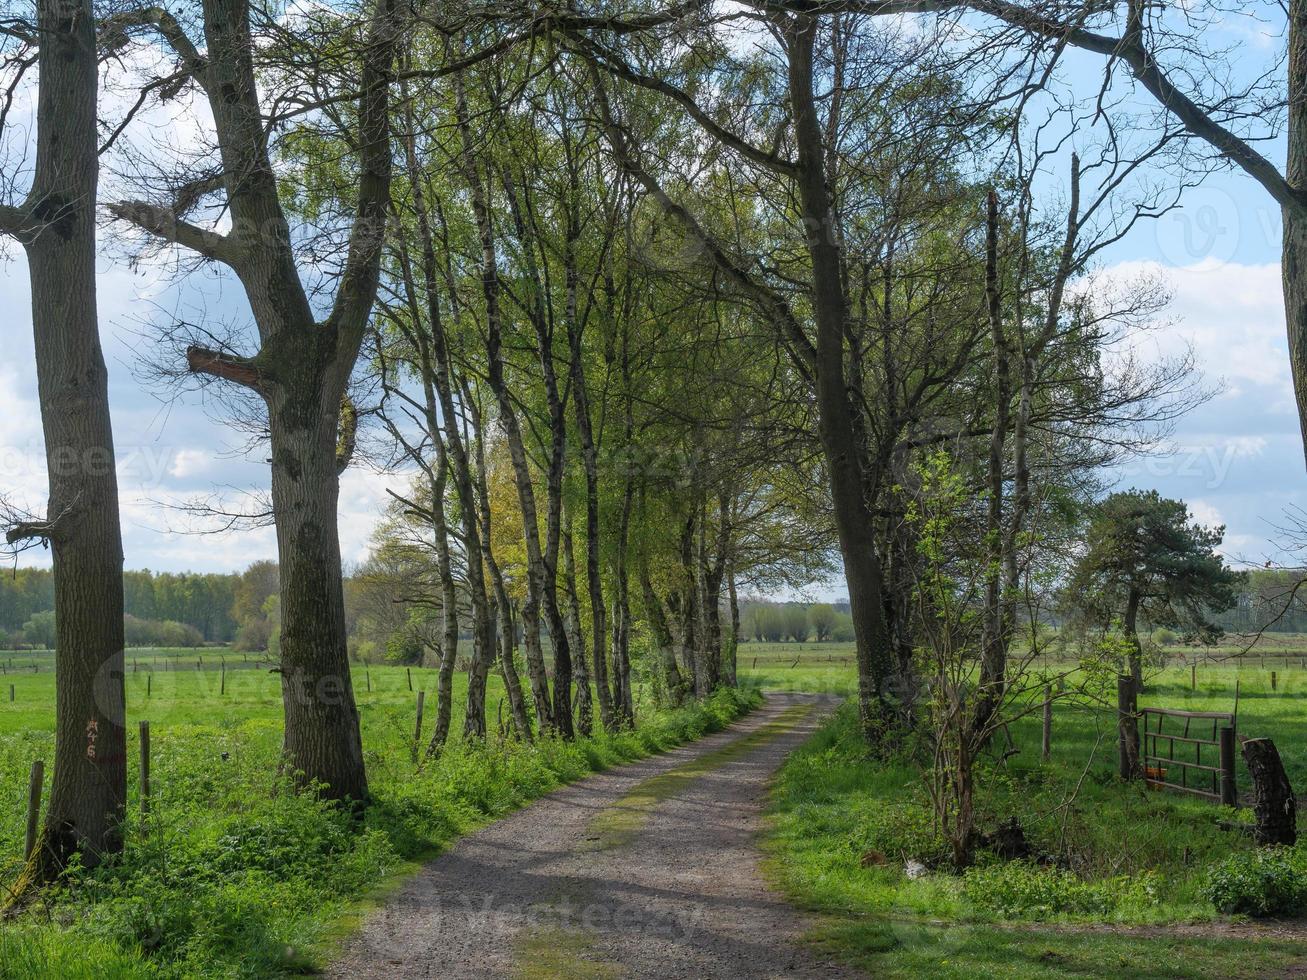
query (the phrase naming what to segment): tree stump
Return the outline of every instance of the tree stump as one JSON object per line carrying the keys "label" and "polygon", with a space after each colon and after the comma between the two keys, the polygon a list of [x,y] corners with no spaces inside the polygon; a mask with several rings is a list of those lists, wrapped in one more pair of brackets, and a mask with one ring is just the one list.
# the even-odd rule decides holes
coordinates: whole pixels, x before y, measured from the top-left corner
{"label": "tree stump", "polygon": [[1256,820],[1254,838],[1259,845],[1294,845],[1296,841],[1296,801],[1277,749],[1269,737],[1244,740],[1241,750],[1253,780],[1253,807]]}

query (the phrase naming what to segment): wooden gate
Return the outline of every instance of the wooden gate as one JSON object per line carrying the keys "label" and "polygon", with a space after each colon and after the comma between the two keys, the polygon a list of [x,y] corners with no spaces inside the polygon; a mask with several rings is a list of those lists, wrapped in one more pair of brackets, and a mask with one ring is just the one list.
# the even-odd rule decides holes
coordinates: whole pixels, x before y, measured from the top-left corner
{"label": "wooden gate", "polygon": [[1146,707],[1139,710],[1142,726],[1142,760],[1145,782],[1151,787],[1192,794],[1228,805],[1237,805],[1235,746],[1236,717],[1233,713],[1193,711]]}

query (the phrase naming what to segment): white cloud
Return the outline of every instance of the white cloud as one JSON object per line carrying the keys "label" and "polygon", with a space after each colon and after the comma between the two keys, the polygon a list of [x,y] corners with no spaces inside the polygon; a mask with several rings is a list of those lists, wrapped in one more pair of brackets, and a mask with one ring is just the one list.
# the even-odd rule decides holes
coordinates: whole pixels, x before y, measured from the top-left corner
{"label": "white cloud", "polygon": [[1188,508],[1191,516],[1195,522],[1207,527],[1224,526],[1226,522],[1216,506],[1205,500],[1188,500]]}
{"label": "white cloud", "polygon": [[390,498],[386,492],[387,487],[401,488],[408,483],[409,476],[402,474],[377,472],[353,466],[342,473],[338,507],[340,544],[343,562],[357,563],[367,559],[373,531]]}
{"label": "white cloud", "polygon": [[1170,284],[1173,299],[1166,312],[1175,322],[1161,331],[1157,342],[1164,351],[1175,352],[1186,342],[1193,347],[1199,366],[1209,377],[1225,380],[1227,397],[1255,390],[1264,410],[1281,414],[1294,412],[1279,263],[1259,265],[1225,264],[1175,267],[1152,261],[1129,261],[1110,266],[1103,273],[1107,278],[1124,280],[1153,277]]}
{"label": "white cloud", "polygon": [[212,469],[214,460],[210,453],[201,449],[182,448],[174,454],[168,473],[175,478],[183,479],[207,473]]}

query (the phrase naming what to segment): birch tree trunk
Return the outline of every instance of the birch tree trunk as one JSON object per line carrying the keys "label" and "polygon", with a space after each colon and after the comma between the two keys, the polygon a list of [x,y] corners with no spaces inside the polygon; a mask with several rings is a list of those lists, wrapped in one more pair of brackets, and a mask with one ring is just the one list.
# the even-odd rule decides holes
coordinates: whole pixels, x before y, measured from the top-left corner
{"label": "birch tree trunk", "polygon": [[[577,591],[573,538],[569,519],[565,522],[562,544],[564,571],[563,581],[566,606],[565,616],[570,648],[579,652],[575,662],[576,697],[579,734],[589,738],[593,729],[593,711],[589,675],[584,654],[584,638],[582,634],[580,603]],[[605,730],[610,730],[606,723]]]}
{"label": "birch tree trunk", "polygon": [[613,627],[612,658],[615,683],[615,713],[620,724],[625,727],[633,727],[635,722],[629,651],[630,614],[628,560],[629,529],[634,490],[632,478],[626,480],[617,535],[617,549],[614,565],[615,614]]}
{"label": "birch tree trunk", "polygon": [[678,707],[685,702],[686,684],[677,663],[674,646],[675,641],[661,600],[654,590],[647,568],[641,565],[639,574],[645,615],[660,657],[663,674],[671,707]]}
{"label": "birch tree trunk", "polygon": [[545,588],[545,568],[539,540],[538,519],[534,490],[521,432],[504,374],[497,254],[486,187],[477,168],[462,77],[455,76],[455,93],[464,169],[481,246],[482,282],[486,308],[486,348],[489,385],[498,402],[500,424],[508,447],[522,514],[528,571],[527,596],[522,606],[523,640],[535,711],[542,731],[557,728],[540,639],[540,601]]}

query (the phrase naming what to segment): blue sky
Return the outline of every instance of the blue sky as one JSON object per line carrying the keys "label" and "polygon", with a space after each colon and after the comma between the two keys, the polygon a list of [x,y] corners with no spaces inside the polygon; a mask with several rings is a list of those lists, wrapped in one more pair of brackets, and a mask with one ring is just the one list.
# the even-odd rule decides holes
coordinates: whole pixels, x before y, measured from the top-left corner
{"label": "blue sky", "polygon": [[[1172,453],[1139,460],[1116,475],[1121,486],[1151,487],[1188,502],[1197,519],[1227,525],[1227,555],[1258,564],[1281,555],[1272,540],[1286,507],[1307,504],[1307,472],[1291,393],[1279,276],[1279,214],[1264,191],[1240,174],[1217,174],[1188,193],[1181,208],[1134,231],[1102,257],[1104,276],[1130,277],[1142,271],[1163,274],[1175,298],[1154,338],[1163,350],[1192,343],[1206,381],[1222,383],[1223,392],[1177,424]],[[189,525],[166,505],[210,490],[215,484],[236,488],[263,486],[268,476],[260,452],[245,457],[240,439],[226,431],[198,391],[166,403],[138,379],[143,323],[173,309],[240,322],[246,315],[239,288],[203,272],[175,282],[169,263],[146,263],[136,269],[105,251],[99,282],[100,317],[107,356],[123,509],[124,546],[128,568],[228,571],[276,554],[269,528],[203,536],[181,533]],[[26,266],[21,250],[10,247],[0,267],[0,306],[10,314],[0,322],[0,403],[6,407],[0,434],[0,492],[36,508],[43,506],[44,472],[34,372]],[[388,484],[404,479],[354,466],[343,477],[340,522],[343,555],[348,563],[362,560]],[[21,557],[22,564],[45,564],[48,555],[32,550]],[[833,584],[813,591],[837,597],[844,590]],[[1279,163],[1284,150],[1273,143],[1265,150]]]}

